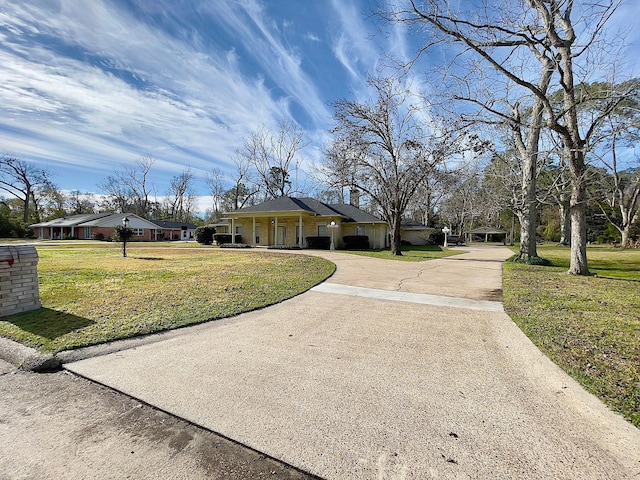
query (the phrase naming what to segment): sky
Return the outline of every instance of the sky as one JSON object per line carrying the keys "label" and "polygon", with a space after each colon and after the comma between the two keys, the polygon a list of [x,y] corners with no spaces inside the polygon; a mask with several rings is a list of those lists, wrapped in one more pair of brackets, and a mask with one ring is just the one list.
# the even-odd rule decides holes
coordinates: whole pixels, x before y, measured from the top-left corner
{"label": "sky", "polygon": [[[189,167],[198,179],[194,185],[197,195],[206,195],[205,173],[215,168],[232,177],[234,170],[231,158],[246,137],[262,126],[275,130],[282,119],[298,122],[310,144],[301,153],[307,162],[320,160],[332,123],[332,102],[342,98],[352,99],[365,95],[367,76],[385,69],[387,56],[410,58],[421,40],[399,28],[383,28],[371,15],[377,2],[369,0],[0,0],[0,152],[37,164],[54,174],[53,181],[62,189],[98,193],[100,181],[124,165],[131,165],[147,154],[155,159],[151,178],[159,195],[165,194],[170,179]],[[627,0],[613,22],[624,29],[640,18],[640,7],[635,0]],[[627,67],[634,68],[640,44],[634,36]]]}

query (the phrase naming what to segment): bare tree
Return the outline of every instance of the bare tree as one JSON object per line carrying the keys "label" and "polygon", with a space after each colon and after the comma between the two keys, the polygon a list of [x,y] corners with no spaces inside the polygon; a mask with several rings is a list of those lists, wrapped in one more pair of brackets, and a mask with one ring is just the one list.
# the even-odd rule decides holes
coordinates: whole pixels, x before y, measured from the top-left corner
{"label": "bare tree", "polygon": [[[628,168],[622,168],[623,161],[619,159],[620,142],[634,145],[640,140],[640,125],[637,120],[633,122],[629,119],[621,124],[616,123],[619,119],[609,118],[608,122],[611,133],[607,136],[608,155],[601,155],[599,159],[610,175],[604,176],[597,189],[600,194],[596,200],[602,212],[610,223],[621,233],[621,246],[625,248],[631,244],[631,229],[640,217],[640,157],[635,151],[633,160],[627,162]],[[617,219],[609,212],[617,212]]]}
{"label": "bare tree", "polygon": [[19,159],[5,155],[0,156],[0,189],[23,203],[23,221],[26,225],[32,219],[37,222],[40,221],[37,200],[37,196],[40,190],[51,187],[50,175],[45,169],[41,169],[32,164]]}
{"label": "bare tree", "polygon": [[206,174],[206,180],[209,191],[212,197],[212,211],[214,220],[217,221],[221,218],[223,211],[223,197],[226,190],[226,185],[225,178],[222,172],[219,168],[215,168]]}
{"label": "bare tree", "polygon": [[73,190],[66,196],[66,209],[69,214],[74,215],[80,214],[95,213],[95,200],[93,194],[89,193],[82,193],[77,190]]}
{"label": "bare tree", "polygon": [[425,105],[412,103],[410,91],[395,78],[371,78],[368,83],[375,93],[375,98],[362,102],[358,101],[340,100],[334,103],[336,127],[332,130],[335,140],[327,155],[327,168],[333,178],[333,186],[348,186],[360,189],[376,203],[384,220],[388,222],[391,232],[391,251],[393,255],[401,255],[400,230],[402,218],[417,189],[434,170],[435,166],[443,162],[447,149],[452,145],[445,145],[444,139],[428,135],[423,124],[419,121],[417,113]]}
{"label": "bare tree", "polygon": [[175,176],[171,178],[169,189],[165,198],[167,206],[165,210],[166,216],[176,221],[187,221],[191,220],[193,206],[195,202],[192,184],[194,178],[193,174],[189,168],[185,168],[181,174]]}
{"label": "bare tree", "polygon": [[278,133],[274,134],[265,127],[260,128],[245,139],[243,146],[237,153],[252,168],[256,175],[256,183],[259,188],[264,191],[266,198],[276,198],[298,192],[297,176],[300,165],[299,153],[309,143],[305,141],[303,132],[298,125],[290,121],[280,121]]}
{"label": "bare tree", "polygon": [[109,176],[100,183],[99,187],[108,198],[109,202],[115,210],[123,213],[127,212],[136,214],[144,218],[148,218],[156,203],[154,188],[149,178],[151,169],[156,161],[149,155],[141,157],[134,166],[122,166],[120,170],[116,170],[114,174]]}
{"label": "bare tree", "polygon": [[[587,274],[585,197],[586,187],[585,174],[586,170],[585,157],[590,135],[606,114],[594,117],[587,126],[579,122],[576,107],[581,100],[576,94],[576,64],[582,59],[583,72],[588,70],[588,56],[600,47],[598,40],[606,24],[622,0],[607,0],[597,3],[585,3],[581,5],[581,18],[574,19],[574,0],[524,0],[520,2],[485,2],[483,7],[474,6],[474,14],[457,12],[447,0],[426,0],[419,2],[408,0],[402,2],[407,8],[396,7],[383,14],[387,20],[418,28],[424,35],[425,25],[433,36],[417,54],[422,55],[428,48],[443,41],[458,43],[480,58],[484,67],[489,67],[508,83],[529,91],[534,97],[534,119],[544,120],[544,125],[558,133],[567,152],[572,184],[571,207],[572,232],[570,274]],[[562,90],[562,109],[558,111],[547,93],[549,84],[544,77],[551,73]],[[536,82],[527,74],[534,65],[527,62],[523,65],[528,57],[537,62],[542,74]],[[607,101],[609,112],[621,98],[616,95],[601,99]],[[530,131],[528,148],[535,144],[534,131]],[[581,25],[581,36],[577,35],[574,25]],[[516,68],[511,59],[518,59]]]}

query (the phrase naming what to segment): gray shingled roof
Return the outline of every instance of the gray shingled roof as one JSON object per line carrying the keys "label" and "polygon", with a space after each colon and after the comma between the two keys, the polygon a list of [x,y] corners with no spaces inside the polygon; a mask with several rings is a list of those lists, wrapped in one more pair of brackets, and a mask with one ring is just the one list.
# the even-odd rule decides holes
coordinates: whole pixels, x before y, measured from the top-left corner
{"label": "gray shingled roof", "polygon": [[350,204],[331,204],[330,207],[338,212],[348,219],[348,221],[360,223],[386,223],[386,222],[373,215],[366,212]]}
{"label": "gray shingled roof", "polygon": [[31,227],[73,227],[84,223],[92,221],[112,215],[109,213],[101,213],[99,214],[81,214],[61,217],[52,220],[31,225]]}
{"label": "gray shingled roof", "polygon": [[346,222],[367,223],[386,223],[378,218],[356,207],[349,204],[326,204],[315,199],[306,197],[302,198],[281,197],[276,199],[266,201],[260,204],[247,207],[235,211],[229,212],[229,216],[238,213],[259,213],[282,212],[300,213],[305,212],[311,213],[320,216],[338,216],[343,217]]}
{"label": "gray shingled roof", "polygon": [[259,204],[246,207],[230,212],[230,214],[237,213],[262,213],[271,212],[306,211],[314,213],[313,209],[304,204],[301,200],[288,197],[280,197],[275,199],[269,200]]}
{"label": "gray shingled roof", "polygon": [[195,224],[186,222],[163,221],[157,220],[149,220],[153,223],[162,229],[181,229],[183,226],[189,229],[193,229],[197,228]]}

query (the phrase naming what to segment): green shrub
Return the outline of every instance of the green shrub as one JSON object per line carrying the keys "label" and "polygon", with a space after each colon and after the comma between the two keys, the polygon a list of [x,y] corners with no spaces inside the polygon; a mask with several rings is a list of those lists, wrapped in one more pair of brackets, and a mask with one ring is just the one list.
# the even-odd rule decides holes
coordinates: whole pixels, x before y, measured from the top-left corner
{"label": "green shrub", "polygon": [[331,238],[327,236],[310,236],[305,238],[307,248],[314,249],[329,249],[331,242]]}
{"label": "green shrub", "polygon": [[365,235],[347,235],[343,236],[344,248],[350,250],[365,250],[370,249],[369,238]]}
{"label": "green shrub", "polygon": [[[222,234],[214,234],[213,237],[216,243],[216,244],[220,245],[225,244],[231,244],[232,242],[232,235],[230,234],[224,234],[220,233]],[[235,234],[235,243],[238,243],[236,244],[242,243],[242,235]]]}
{"label": "green shrub", "polygon": [[216,231],[215,227],[209,225],[207,226],[201,226],[196,228],[195,233],[195,238],[198,243],[206,245],[211,245],[214,239],[214,235]]}

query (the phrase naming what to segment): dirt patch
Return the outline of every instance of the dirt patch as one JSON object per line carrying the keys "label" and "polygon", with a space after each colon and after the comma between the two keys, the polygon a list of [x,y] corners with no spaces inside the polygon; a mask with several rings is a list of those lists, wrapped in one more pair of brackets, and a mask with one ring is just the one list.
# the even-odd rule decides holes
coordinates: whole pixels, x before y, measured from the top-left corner
{"label": "dirt patch", "polygon": [[482,296],[482,300],[498,301],[501,302],[503,301],[503,290],[501,289],[496,289],[485,292]]}
{"label": "dirt patch", "polygon": [[261,454],[106,388],[67,373],[38,374],[19,371],[0,361],[0,430],[3,436],[0,445],[0,478],[19,479],[38,479],[127,478],[150,479],[178,478],[193,479],[258,479],[262,478],[303,479],[313,478]]}

